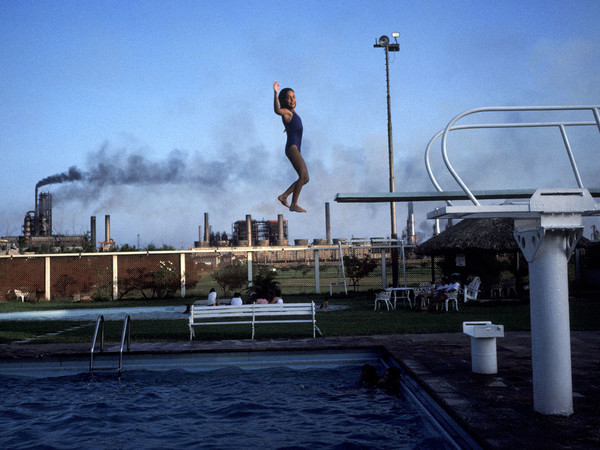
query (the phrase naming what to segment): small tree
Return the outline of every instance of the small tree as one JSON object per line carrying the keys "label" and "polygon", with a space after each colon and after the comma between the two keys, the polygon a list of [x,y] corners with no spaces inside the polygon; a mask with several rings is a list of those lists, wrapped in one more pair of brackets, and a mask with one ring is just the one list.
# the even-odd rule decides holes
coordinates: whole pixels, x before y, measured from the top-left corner
{"label": "small tree", "polygon": [[213,278],[219,285],[222,289],[225,296],[230,295],[233,291],[238,290],[244,286],[247,281],[247,268],[241,263],[232,263],[232,264],[221,268],[213,273]]}
{"label": "small tree", "polygon": [[150,298],[152,294],[153,273],[146,269],[138,267],[136,268],[127,269],[127,276],[123,277],[122,278],[119,283],[119,300],[129,293],[137,291],[145,298]]}
{"label": "small tree", "polygon": [[358,258],[355,254],[350,256],[343,256],[344,265],[347,276],[350,278],[353,285],[354,291],[356,291],[361,279],[367,276],[373,272],[377,266],[377,262],[368,255],[362,258]]}

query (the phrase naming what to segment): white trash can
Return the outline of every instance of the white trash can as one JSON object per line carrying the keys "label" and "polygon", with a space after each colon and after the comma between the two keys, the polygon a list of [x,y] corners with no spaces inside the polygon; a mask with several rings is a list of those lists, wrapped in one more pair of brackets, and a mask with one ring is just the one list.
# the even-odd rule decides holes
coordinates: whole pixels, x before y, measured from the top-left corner
{"label": "white trash can", "polygon": [[493,374],[497,373],[497,362],[496,337],[504,337],[504,330],[503,325],[495,325],[488,321],[482,321],[480,322],[463,322],[463,332],[471,337],[471,352],[472,372],[482,374]]}

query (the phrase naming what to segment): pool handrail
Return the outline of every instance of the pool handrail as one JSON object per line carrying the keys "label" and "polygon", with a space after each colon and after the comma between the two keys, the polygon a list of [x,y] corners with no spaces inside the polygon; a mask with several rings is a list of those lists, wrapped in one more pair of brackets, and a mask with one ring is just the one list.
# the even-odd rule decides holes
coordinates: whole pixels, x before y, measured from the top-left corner
{"label": "pool handrail", "polygon": [[125,317],[124,321],[120,347],[119,358],[119,363],[118,372],[120,373],[122,369],[123,354],[125,339],[127,335],[127,351],[130,352],[130,327],[131,319],[129,313]]}
{"label": "pool handrail", "polygon": [[98,331],[101,330],[101,344],[100,351],[104,350],[104,315],[99,315],[97,319],[91,348],[90,353],[90,373],[93,369],[93,361],[95,346],[97,341]]}
{"label": "pool handrail", "polygon": [[[438,192],[444,192],[434,176],[429,159],[430,150],[434,142],[441,136],[442,138],[441,151],[444,162],[451,175],[475,206],[481,205],[473,193],[466,185],[452,166],[449,160],[447,150],[447,142],[448,134],[452,131],[471,129],[502,128],[526,128],[555,127],[559,128],[576,181],[579,188],[584,188],[575,159],[573,155],[566,131],[566,127],[577,126],[597,126],[600,132],[600,105],[588,105],[584,106],[533,106],[511,107],[484,107],[468,110],[454,117],[443,130],[439,131],[428,143],[425,153],[425,165],[430,180]],[[461,119],[469,115],[488,112],[522,112],[545,111],[587,111],[591,110],[594,116],[595,121],[552,121],[505,123],[482,123],[462,125],[454,125]],[[447,205],[452,205],[451,200],[446,200]]]}

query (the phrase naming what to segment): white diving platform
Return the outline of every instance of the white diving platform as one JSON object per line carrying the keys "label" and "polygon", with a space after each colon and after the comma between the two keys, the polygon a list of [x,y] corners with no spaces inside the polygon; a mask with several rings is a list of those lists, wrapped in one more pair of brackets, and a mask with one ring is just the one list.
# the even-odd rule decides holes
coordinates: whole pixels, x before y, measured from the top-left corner
{"label": "white diving platform", "polygon": [[[568,262],[584,229],[581,217],[600,215],[600,205],[593,199],[600,197],[600,188],[585,188],[567,136],[567,128],[592,127],[600,132],[600,105],[585,106],[551,106],[478,108],[459,114],[431,139],[425,153],[425,166],[435,192],[366,193],[338,193],[335,198],[336,203],[446,202],[445,206],[437,208],[427,214],[428,219],[457,219],[502,217],[513,218],[515,222],[514,236],[529,266],[534,411],[549,415],[569,415],[573,413],[573,400],[571,366],[569,309]],[[493,128],[540,128],[559,129],[577,188],[508,189],[504,190],[470,190],[452,166],[448,158],[447,145],[448,136],[452,131]],[[429,162],[429,154],[433,144],[440,136],[442,156],[447,170],[462,190],[456,191],[444,191],[435,178]],[[470,114],[507,113],[513,118],[523,119],[524,115],[543,112],[542,121],[511,123],[471,123],[456,125],[459,120]],[[593,114],[593,121],[564,121],[547,120],[549,116],[558,113],[571,117],[573,112]],[[480,204],[478,200],[505,200],[500,204]],[[469,204],[453,205],[452,201],[469,200]],[[551,160],[540,158],[538,164],[551,164]],[[587,163],[595,163],[594,159]]]}

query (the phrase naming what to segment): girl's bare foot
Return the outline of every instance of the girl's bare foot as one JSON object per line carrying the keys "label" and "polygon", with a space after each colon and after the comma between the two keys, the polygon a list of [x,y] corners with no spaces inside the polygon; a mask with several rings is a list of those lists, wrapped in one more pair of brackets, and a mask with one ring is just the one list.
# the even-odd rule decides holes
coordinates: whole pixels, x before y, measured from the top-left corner
{"label": "girl's bare foot", "polygon": [[304,213],[307,211],[297,205],[291,205],[289,208],[290,211]]}
{"label": "girl's bare foot", "polygon": [[288,207],[289,207],[289,204],[287,202],[287,198],[286,196],[282,194],[283,195],[278,196],[278,199],[283,206]]}

